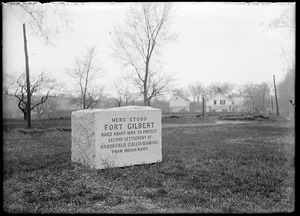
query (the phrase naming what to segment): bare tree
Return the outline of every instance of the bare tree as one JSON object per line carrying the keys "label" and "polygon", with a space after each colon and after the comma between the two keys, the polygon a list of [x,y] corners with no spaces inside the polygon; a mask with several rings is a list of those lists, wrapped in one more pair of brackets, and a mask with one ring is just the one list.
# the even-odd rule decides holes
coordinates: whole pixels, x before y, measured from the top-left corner
{"label": "bare tree", "polygon": [[[32,110],[45,103],[50,97],[59,93],[63,85],[59,83],[54,79],[46,75],[46,71],[43,71],[43,72],[36,76],[32,77],[30,83],[31,83],[30,88],[30,97],[32,97],[36,96],[35,100],[31,100],[31,104],[30,109]],[[23,112],[24,116],[24,120],[27,120],[27,110],[28,106],[27,99],[27,84],[25,76],[25,74],[24,73],[19,76],[14,78],[15,81],[14,86],[11,87],[14,89],[14,95],[18,100],[18,108]]]}
{"label": "bare tree", "polygon": [[[52,97],[48,97],[50,98],[44,103],[43,103],[38,106],[36,106],[34,110],[37,112],[39,120],[44,114],[50,113],[48,112],[53,112],[56,108],[58,105],[57,101],[53,99],[56,99]],[[37,101],[41,99],[39,98],[33,98],[33,101],[37,100]]]}
{"label": "bare tree", "polygon": [[[124,66],[131,66],[137,75],[136,82],[138,82],[138,86],[142,88],[141,92],[143,93],[144,101],[144,106],[149,106],[149,101],[159,93],[159,89],[162,89],[170,79],[167,77],[155,77],[156,73],[153,69],[158,63],[155,58],[160,55],[163,47],[169,42],[175,39],[176,35],[169,32],[171,17],[171,3],[135,3],[131,8],[128,14],[125,28],[118,27],[113,34],[115,47],[114,48],[115,57],[122,62]],[[158,88],[158,83],[160,84]]]}
{"label": "bare tree", "polygon": [[67,4],[55,3],[54,2],[50,3],[28,2],[11,2],[4,5],[7,9],[11,10],[13,13],[17,14],[20,19],[21,20],[28,25],[30,35],[36,36],[46,45],[55,46],[55,42],[59,35],[62,29],[71,29],[71,19],[67,9],[68,5]]}
{"label": "bare tree", "polygon": [[134,101],[136,98],[136,94],[132,92],[128,89],[127,88],[124,94],[124,98],[125,106],[128,106],[128,104],[130,101]]}
{"label": "bare tree", "polygon": [[226,96],[230,95],[233,91],[235,87],[235,84],[227,82],[223,83],[216,82],[209,85],[205,90],[206,94],[210,97],[219,92],[219,91]]}
{"label": "bare tree", "polygon": [[197,83],[191,84],[189,85],[188,88],[189,91],[193,97],[194,101],[195,103],[197,98],[197,102],[200,102],[200,95],[204,94],[203,93],[204,87],[200,82],[195,82]]}
{"label": "bare tree", "polygon": [[263,82],[259,84],[257,84],[249,82],[250,83],[246,83],[243,87],[243,94],[244,94],[246,98],[244,106],[245,105],[248,109],[248,110],[253,112],[266,111],[266,108],[270,106],[270,84]]}
{"label": "bare tree", "polygon": [[124,75],[114,80],[113,83],[114,90],[116,94],[116,96],[114,99],[116,100],[118,107],[121,107],[123,102],[125,103],[125,106],[127,106],[130,101],[135,99],[137,95],[137,94],[134,90],[133,82],[132,77],[128,75]]}
{"label": "bare tree", "polygon": [[6,94],[10,94],[10,89],[14,82],[13,77],[8,74],[4,72],[2,74],[2,93]]}
{"label": "bare tree", "polygon": [[[147,90],[147,96],[146,98],[147,106],[150,106],[152,100],[156,97],[164,94],[165,93],[170,91],[170,88],[174,80],[172,76],[173,75],[162,73],[154,73],[154,72],[149,74],[147,87],[146,92]],[[142,94],[145,95],[144,92],[144,84],[140,82],[140,80],[136,78],[135,81],[136,84]]]}
{"label": "bare tree", "polygon": [[287,9],[283,11],[280,16],[275,19],[270,23],[268,25],[269,28],[273,30],[275,29],[282,28],[289,28],[294,29],[295,27],[295,14],[290,14],[288,10],[289,9]]}
{"label": "bare tree", "polygon": [[95,86],[92,88],[90,87],[88,91],[85,95],[83,94],[78,95],[80,96],[75,96],[71,101],[72,104],[76,104],[77,105],[82,109],[92,109],[96,107],[99,103],[99,102],[104,100],[105,99],[104,88],[101,86]]}
{"label": "bare tree", "polygon": [[[292,12],[291,10],[287,9],[283,11],[279,17],[275,18],[272,22],[267,25],[270,30],[274,30],[278,31],[278,30],[282,33],[290,33],[294,36],[290,38],[284,38],[284,42],[286,43],[288,41],[292,43],[294,42],[295,28],[296,23],[295,20],[295,10]],[[287,70],[291,69],[295,69],[295,53],[290,51],[288,51],[286,47],[282,46],[282,42],[281,44],[279,40],[279,43],[281,51],[281,57],[286,61],[287,69]]]}
{"label": "bare tree", "polygon": [[236,85],[234,83],[224,82],[220,87],[222,91],[222,93],[226,95],[227,96],[233,93],[233,91],[236,87]]}
{"label": "bare tree", "polygon": [[[43,4],[35,2],[30,2],[22,3],[18,2],[16,3],[8,3],[4,5],[7,8],[13,10],[16,14],[20,14],[21,21],[24,21],[23,26],[24,49],[25,57],[25,62],[27,89],[27,127],[30,128],[31,126],[31,106],[30,85],[29,60],[27,42],[26,28],[25,23],[29,23],[30,29],[33,34],[38,36],[43,39],[44,43],[47,44],[53,45],[53,39],[58,35],[61,24],[65,27],[69,27],[69,19],[63,4],[58,7],[58,4],[48,3],[50,4]],[[66,22],[66,25],[62,24]],[[55,23],[55,25],[52,24]]]}
{"label": "bare tree", "polygon": [[[281,109],[283,114],[289,117],[293,117],[294,108],[290,106],[289,99],[295,95],[295,53],[294,49],[288,50],[286,46],[285,48],[279,41],[281,50],[281,58],[285,60],[286,64],[285,70],[287,71],[286,75],[283,80],[279,82],[278,87],[278,104],[280,111]],[[289,38],[284,38],[285,43],[289,42],[293,44],[295,48],[295,40],[296,18],[296,10],[291,10],[287,9],[282,12],[280,16],[275,19],[268,25],[269,29],[279,31],[282,33],[289,33],[293,36]]]}
{"label": "bare tree", "polygon": [[80,106],[80,108],[85,109],[94,108],[99,102],[103,97],[103,87],[97,84],[98,79],[103,75],[101,72],[101,68],[97,65],[97,61],[96,56],[97,56],[96,45],[87,48],[86,54],[81,57],[76,57],[74,64],[72,69],[68,69],[68,73],[77,83],[75,91],[78,95],[72,102]]}
{"label": "bare tree", "polygon": [[243,93],[245,96],[244,106],[245,106],[248,111],[255,112],[255,97],[256,93],[255,84],[251,82],[247,82],[243,87]]}
{"label": "bare tree", "polygon": [[267,82],[263,82],[259,84],[256,84],[255,87],[255,105],[257,109],[257,110],[262,111],[266,111],[266,108],[270,106],[270,90],[271,82],[269,85]]}
{"label": "bare tree", "polygon": [[267,83],[267,82],[262,82],[259,86],[259,93],[260,93],[259,97],[261,98],[261,103],[260,101],[261,108],[264,112],[268,106],[269,108],[270,106],[270,85],[272,85]]}
{"label": "bare tree", "polygon": [[172,92],[172,95],[176,96],[180,96],[185,98],[189,97],[189,92],[184,88],[173,88],[171,92]]}

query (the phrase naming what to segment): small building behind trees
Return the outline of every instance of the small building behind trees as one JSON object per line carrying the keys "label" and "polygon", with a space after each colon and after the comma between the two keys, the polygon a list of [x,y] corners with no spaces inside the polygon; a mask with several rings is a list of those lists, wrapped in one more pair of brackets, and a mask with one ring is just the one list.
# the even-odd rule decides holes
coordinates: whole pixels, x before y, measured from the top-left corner
{"label": "small building behind trees", "polygon": [[169,101],[169,108],[171,113],[179,113],[190,112],[190,100],[188,98],[181,96],[173,96]]}
{"label": "small building behind trees", "polygon": [[236,94],[233,94],[228,97],[229,98],[233,101],[232,108],[232,110],[230,111],[235,112],[246,112],[245,102],[246,100],[245,96]]}

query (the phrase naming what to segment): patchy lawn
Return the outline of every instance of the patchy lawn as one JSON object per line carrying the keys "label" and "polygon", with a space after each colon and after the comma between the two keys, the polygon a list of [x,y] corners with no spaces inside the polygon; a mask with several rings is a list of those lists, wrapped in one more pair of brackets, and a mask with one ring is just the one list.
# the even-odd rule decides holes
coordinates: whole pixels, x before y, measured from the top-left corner
{"label": "patchy lawn", "polygon": [[[61,119],[50,119],[36,120],[32,120],[31,123],[32,128],[51,128],[55,127],[62,128],[70,128],[71,126],[71,118],[65,118]],[[5,120],[7,119],[3,120],[3,130],[6,131],[12,130],[18,128],[27,128],[27,122],[23,120],[18,119],[10,120]]]}
{"label": "patchy lawn", "polygon": [[37,130],[32,133],[22,133],[22,130],[4,130],[3,159],[3,207],[5,212],[14,213],[153,213],[251,213],[288,212],[294,211],[294,167],[295,129],[288,123],[274,123],[261,122],[249,124],[233,124],[196,127],[189,127],[163,128],[162,134],[163,150],[163,162],[159,163],[101,170],[88,169],[80,165],[71,163],[71,132],[53,129]]}

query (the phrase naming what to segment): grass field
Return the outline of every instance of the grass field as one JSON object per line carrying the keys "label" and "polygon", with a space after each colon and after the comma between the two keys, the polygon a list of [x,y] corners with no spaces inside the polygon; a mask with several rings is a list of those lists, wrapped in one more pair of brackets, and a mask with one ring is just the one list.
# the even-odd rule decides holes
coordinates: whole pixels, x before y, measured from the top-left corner
{"label": "grass field", "polygon": [[3,149],[3,206],[5,212],[14,213],[157,213],[249,213],[290,212],[294,211],[294,165],[295,129],[291,124],[284,122],[253,122],[249,124],[235,124],[189,127],[163,128],[162,134],[163,150],[163,162],[159,163],[101,170],[88,169],[80,165],[71,162],[71,132],[67,130],[57,130],[50,127],[59,125],[50,123],[46,126],[40,122],[40,127],[45,129],[27,133],[11,128],[6,128],[3,133],[4,140]]}

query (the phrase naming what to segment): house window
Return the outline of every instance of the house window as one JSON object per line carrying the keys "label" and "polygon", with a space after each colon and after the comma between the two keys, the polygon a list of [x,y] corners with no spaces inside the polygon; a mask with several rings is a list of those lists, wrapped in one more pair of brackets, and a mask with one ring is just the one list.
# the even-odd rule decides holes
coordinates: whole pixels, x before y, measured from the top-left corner
{"label": "house window", "polygon": [[214,105],[218,104],[217,103],[216,99],[215,101],[214,99]]}
{"label": "house window", "polygon": [[225,100],[220,100],[220,105],[225,105]]}

